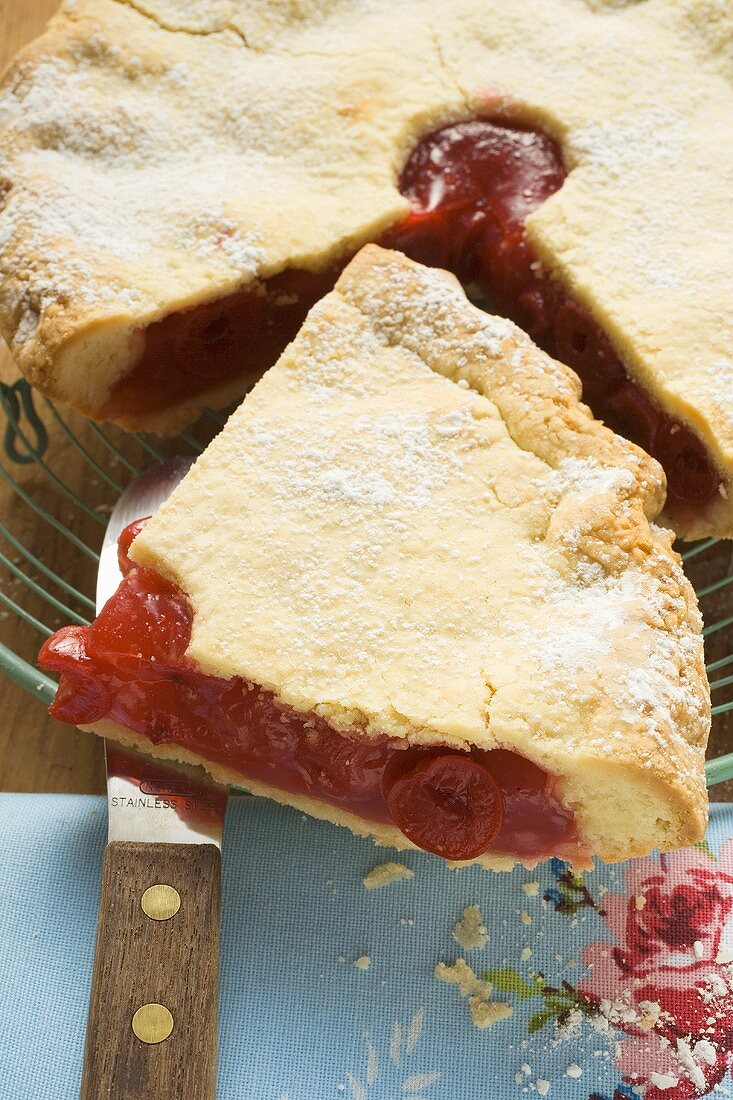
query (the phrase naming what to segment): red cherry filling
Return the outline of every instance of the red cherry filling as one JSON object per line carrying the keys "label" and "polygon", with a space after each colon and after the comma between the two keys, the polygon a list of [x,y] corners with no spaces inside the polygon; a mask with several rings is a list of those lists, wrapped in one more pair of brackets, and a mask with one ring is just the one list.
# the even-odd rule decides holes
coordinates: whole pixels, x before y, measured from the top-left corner
{"label": "red cherry filling", "polygon": [[485,851],[499,831],[504,818],[504,802],[500,788],[491,772],[475,758],[460,753],[447,753],[420,759],[415,765],[388,786],[387,801],[393,820],[407,837],[420,847],[449,859],[457,860],[474,858]]}
{"label": "red cherry filling", "polygon": [[48,671],[61,673],[58,692],[48,711],[55,717],[72,724],[86,724],[100,720],[108,713],[113,700],[113,696],[103,678],[97,676],[95,665],[86,653],[85,636],[88,627],[68,626],[60,629],[45,642],[39,656],[39,664]]}
{"label": "red cherry filling", "polygon": [[583,396],[588,403],[595,407],[608,402],[608,396],[626,381],[625,373],[606,336],[570,298],[563,298],[552,320],[551,340],[556,357],[571,367],[578,375],[583,385]]}
{"label": "red cherry filling", "polygon": [[573,816],[555,797],[555,779],[520,755],[505,750],[458,752],[448,748],[416,748],[394,739],[342,734],[317,715],[300,713],[278,702],[270,692],[237,677],[226,680],[200,673],[185,657],[193,625],[190,608],[182,593],[151,570],[133,565],[126,553],[143,520],[123,531],[118,549],[127,575],[91,627],[65,627],[46,641],[38,657],[42,668],[62,674],[59,689],[50,711],[59,720],[81,725],[108,718],[158,744],[173,743],[270,787],[321,800],[375,822],[394,823],[418,846],[453,859],[470,859],[486,850],[536,860],[550,855],[583,860],[587,854],[579,839]]}
{"label": "red cherry filling", "polygon": [[476,120],[447,127],[425,137],[408,159],[399,182],[400,191],[411,200],[414,210],[404,222],[390,230],[382,241],[429,265],[447,267],[465,282],[478,284],[499,312],[509,315],[550,353],[574,369],[582,381],[584,398],[596,415],[659,459],[667,475],[669,496],[700,505],[713,497],[721,480],[701,441],[687,428],[660,411],[638,385],[630,380],[605,334],[589,315],[540,274],[524,230],[525,218],[561,186],[566,175],[559,146],[543,133],[485,120]]}
{"label": "red cherry filling", "polygon": [[[686,427],[666,416],[628,376],[603,332],[590,316],[541,273],[524,231],[526,217],[562,186],[566,174],[559,146],[542,132],[480,118],[450,125],[424,137],[410,155],[399,180],[399,189],[410,201],[413,211],[384,235],[380,242],[428,265],[447,268],[468,284],[477,285],[499,312],[509,315],[549,352],[572,367],[582,379],[584,398],[596,414],[653,454],[666,470],[670,498],[702,505],[716,494],[721,478],[701,441]],[[333,286],[342,264],[318,273],[292,269],[224,298],[169,315],[145,329],[143,352],[133,371],[120,380],[100,414],[109,417],[148,415],[201,393],[213,385],[247,375],[255,377],[272,364],[297,331],[310,307]]]}
{"label": "red cherry filling", "polygon": [[121,533],[118,539],[118,564],[123,577],[127,575],[135,566],[129,556],[129,550],[134,539],[147,522],[150,517],[147,516],[133,522],[128,525]]}
{"label": "red cherry filling", "polygon": [[249,286],[231,295],[168,315],[145,328],[143,351],[133,370],[117,382],[100,414],[107,417],[146,415],[167,409],[208,389],[213,385],[249,375],[256,378],[275,361],[299,329],[310,307],[333,287],[338,274],[337,268],[317,273],[292,269],[254,286]]}
{"label": "red cherry filling", "polygon": [[539,279],[532,266],[534,259],[524,234],[525,217],[560,187],[566,175],[558,146],[544,133],[496,124],[486,120],[475,120],[452,125],[425,137],[409,157],[399,181],[399,190],[411,201],[413,212],[404,222],[390,230],[381,242],[429,265],[448,268],[465,282],[480,282],[500,312],[512,313],[535,338],[543,334],[553,312],[544,299],[554,297],[554,286]]}
{"label": "red cherry filling", "polygon": [[680,500],[692,503],[710,498],[717,490],[720,482],[717,472],[701,449],[700,442],[689,428],[667,417],[662,417],[656,437],[655,454],[663,466],[667,475],[668,491]]}
{"label": "red cherry filling", "polygon": [[136,672],[145,664],[160,662],[168,666],[174,666],[183,660],[190,636],[191,614],[186,600],[178,590],[152,570],[135,567],[124,577],[113,599],[109,601],[89,628],[86,645],[87,651],[100,659],[112,662],[117,667]]}
{"label": "red cherry filling", "polygon": [[651,454],[655,448],[660,419],[659,412],[651,403],[642,390],[630,381],[626,381],[607,397],[605,415],[606,422],[615,430],[620,430],[623,425],[623,434]]}

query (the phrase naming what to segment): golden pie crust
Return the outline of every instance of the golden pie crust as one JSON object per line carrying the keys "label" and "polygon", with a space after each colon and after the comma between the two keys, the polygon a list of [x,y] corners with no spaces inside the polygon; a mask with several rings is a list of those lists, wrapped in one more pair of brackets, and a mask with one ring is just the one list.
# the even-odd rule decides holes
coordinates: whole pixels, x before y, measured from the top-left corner
{"label": "golden pie crust", "polygon": [[[558,777],[557,794],[574,811],[582,839],[603,859],[615,860],[692,843],[703,835],[706,819],[704,756],[710,714],[699,610],[667,531],[653,523],[664,500],[662,471],[653,459],[600,424],[580,401],[577,376],[542,352],[514,324],[473,307],[452,275],[416,264],[399,254],[368,245],[348,266],[333,291],[314,307],[296,339],[262,379],[133,544],[130,556],[176,583],[191,601],[194,625],[187,655],[203,673],[253,681],[299,712],[317,713],[341,731],[451,747],[513,750]],[[401,834],[320,802],[269,789],[262,792],[396,846],[410,846]],[[200,761],[216,778],[260,790],[244,776]],[[98,732],[140,743],[136,735],[100,723]],[[192,755],[168,744],[153,751],[190,762]],[[489,854],[479,862],[502,867],[512,861]]]}
{"label": "golden pie crust", "polygon": [[[66,0],[43,36],[22,51],[6,73],[0,99],[0,327],[24,373],[44,391],[93,415],[140,354],[142,328],[172,312],[220,296],[289,267],[320,270],[375,238],[409,211],[395,184],[405,159],[423,135],[453,121],[497,112],[547,131],[561,143],[570,173],[563,187],[529,218],[526,231],[543,265],[602,326],[628,369],[658,404],[697,433],[724,478],[719,495],[698,514],[675,514],[675,528],[684,536],[733,533],[733,337],[729,261],[733,251],[733,144],[730,140],[733,8],[716,0],[649,0],[628,4],[591,0],[459,0],[447,7],[436,0],[311,0],[307,3],[223,0]],[[246,379],[220,385],[161,414],[125,421],[127,426],[175,431],[207,404],[220,404],[244,391]]]}

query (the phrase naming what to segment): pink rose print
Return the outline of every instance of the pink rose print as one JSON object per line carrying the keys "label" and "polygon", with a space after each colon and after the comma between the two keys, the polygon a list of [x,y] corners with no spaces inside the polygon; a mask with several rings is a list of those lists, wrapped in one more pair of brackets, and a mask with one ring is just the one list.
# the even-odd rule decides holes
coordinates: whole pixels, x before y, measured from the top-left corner
{"label": "pink rose print", "polygon": [[[716,1051],[714,1046],[699,1048],[700,1040],[672,1042],[656,1029],[646,1035],[629,1037],[622,1041],[617,1056],[617,1064],[627,1081],[640,1087],[646,1085],[643,1095],[644,1100],[692,1100],[709,1092],[726,1075],[729,1059],[729,1051]],[[685,1071],[685,1063],[692,1069],[691,1073]]]}
{"label": "pink rose print", "polygon": [[591,971],[578,990],[588,1005],[602,1013],[613,1026],[628,1034],[619,1046],[618,1065],[627,1084],[638,1086],[645,1100],[683,1100],[707,1094],[727,1073],[733,1047],[733,967],[726,961],[733,956],[733,841],[727,842],[716,861],[702,848],[692,848],[660,857],[636,860],[625,873],[627,893],[609,893],[602,899],[600,911],[613,937],[613,942],[596,942],[585,950],[582,958]]}

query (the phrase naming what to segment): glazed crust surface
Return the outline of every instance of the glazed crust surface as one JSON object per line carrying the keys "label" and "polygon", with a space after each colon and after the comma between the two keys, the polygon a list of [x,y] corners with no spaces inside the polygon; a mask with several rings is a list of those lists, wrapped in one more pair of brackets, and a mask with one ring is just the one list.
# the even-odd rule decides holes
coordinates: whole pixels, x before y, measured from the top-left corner
{"label": "glazed crust surface", "polygon": [[697,604],[667,531],[653,523],[664,500],[662,472],[654,460],[598,423],[580,401],[577,376],[539,350],[515,325],[471,306],[454,277],[369,245],[347,267],[335,289],[312,310],[300,333],[132,545],[132,557],[174,581],[188,595],[194,614],[189,656],[204,673],[256,682],[295,710],[318,713],[343,733],[398,738],[413,744],[512,749],[560,778],[558,789],[595,852],[609,860],[689,843],[703,835],[707,810],[703,762],[709,724],[709,701]]}
{"label": "glazed crust surface", "polygon": [[[436,0],[318,0],[304,5],[228,0],[66,0],[43,36],[24,50],[6,73],[0,99],[0,324],[23,371],[47,392],[94,414],[140,352],[140,329],[156,319],[290,267],[319,270],[378,236],[408,211],[395,185],[403,162],[423,134],[455,120],[496,113],[544,128],[562,144],[569,174],[563,188],[530,217],[526,229],[542,263],[601,324],[626,364],[657,402],[697,432],[727,481],[703,516],[674,512],[675,529],[684,536],[733,533],[733,372],[729,258],[733,251],[733,145],[730,141],[732,8],[715,0],[653,0],[619,5],[598,0],[459,0],[448,9]],[[149,418],[148,427],[174,430],[208,402],[224,399],[245,386],[243,381]]]}

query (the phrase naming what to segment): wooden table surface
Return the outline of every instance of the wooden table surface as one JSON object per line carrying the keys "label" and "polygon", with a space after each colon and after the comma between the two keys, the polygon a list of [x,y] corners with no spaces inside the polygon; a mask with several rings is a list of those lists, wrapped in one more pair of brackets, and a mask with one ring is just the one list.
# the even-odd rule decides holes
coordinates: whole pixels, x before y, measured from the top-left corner
{"label": "wooden table surface", "polygon": [[[72,792],[103,792],[104,771],[101,741],[51,720],[40,702],[7,680],[0,681],[0,790]],[[0,514],[14,535],[65,578],[90,595],[94,589],[94,565],[48,525],[40,523],[15,493],[0,483]],[[104,514],[116,494],[92,473],[47,409],[45,415],[49,432],[48,463],[59,477]],[[0,63],[4,64],[24,43],[41,31],[57,0],[0,0]],[[29,493],[94,547],[100,544],[103,526],[67,502],[44,474],[33,466],[17,467],[8,466]],[[37,633],[4,611],[0,616],[0,640],[32,662],[40,642]],[[732,544],[720,545],[711,553],[703,555],[692,566],[693,579],[698,585],[733,571]],[[64,416],[103,468],[123,482],[130,476],[123,463],[111,457],[80,418]],[[5,573],[0,578],[3,589],[53,627],[62,625],[65,617],[28,598],[24,588]],[[733,612],[733,586],[705,600],[704,611],[707,622]],[[715,722],[710,755],[731,750],[733,725],[724,716]],[[110,433],[124,456],[143,466],[150,461],[135,441],[118,433]],[[709,639],[708,658],[717,659],[733,647],[733,632],[724,630]],[[13,381],[18,376],[6,348],[0,345],[0,379]],[[733,782],[716,788],[715,797],[733,799]],[[180,451],[179,443],[170,447]]]}

